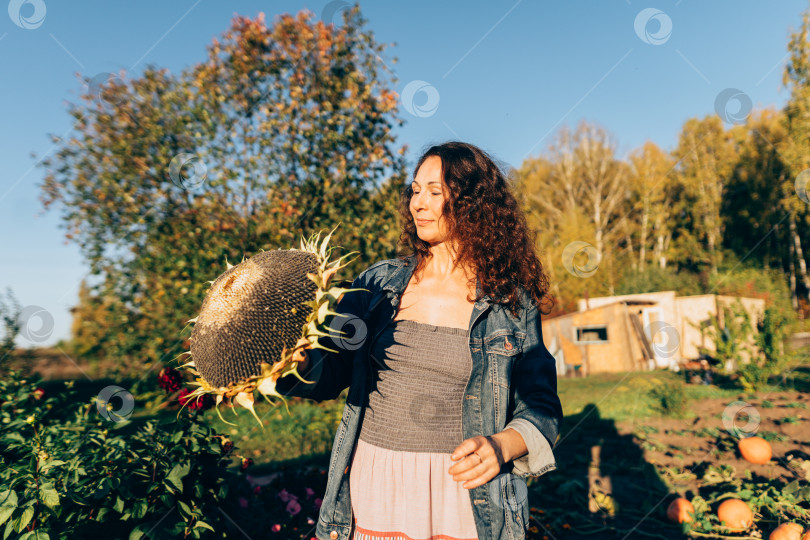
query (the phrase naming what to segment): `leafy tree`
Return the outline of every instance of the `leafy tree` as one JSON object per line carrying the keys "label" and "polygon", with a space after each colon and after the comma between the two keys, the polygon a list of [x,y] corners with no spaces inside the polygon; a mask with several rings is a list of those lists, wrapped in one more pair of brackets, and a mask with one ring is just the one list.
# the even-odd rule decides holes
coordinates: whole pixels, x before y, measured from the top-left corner
{"label": "leafy tree", "polygon": [[618,295],[674,290],[678,296],[698,295],[704,293],[704,288],[698,277],[692,273],[684,271],[677,271],[671,266],[664,268],[656,266],[650,266],[642,270],[625,272],[617,284],[616,293]]}
{"label": "leafy tree", "polygon": [[[786,137],[783,114],[770,108],[760,111],[754,111],[748,118],[745,127],[745,137],[740,146],[739,156],[728,182],[722,208],[727,224],[727,230],[724,243],[739,257],[761,265],[783,268],[782,262],[788,255],[787,243],[789,239],[784,225],[785,211],[781,203],[783,197],[778,186],[785,182],[789,175],[785,162],[778,149]],[[752,249],[752,239],[763,240],[758,249]]]}
{"label": "leafy tree", "polygon": [[116,320],[116,309],[115,300],[111,297],[96,296],[86,280],[82,280],[79,287],[77,305],[69,309],[72,315],[71,334],[72,338],[68,345],[72,355],[86,360],[103,360],[105,352],[109,352],[109,346],[115,343],[115,338],[125,329],[125,323]]}
{"label": "leafy tree", "polygon": [[683,198],[681,198],[679,232],[676,242],[684,260],[691,260],[692,264],[698,267],[706,265],[712,274],[716,274],[722,256],[721,247],[726,225],[726,217],[721,211],[727,183],[736,160],[737,142],[741,132],[738,125],[726,132],[719,116],[714,115],[699,119],[693,118],[686,121],[682,128],[677,146],[672,155],[678,160],[677,168],[683,188]]}
{"label": "leafy tree", "polygon": [[0,339],[0,363],[7,361],[9,356],[15,348],[14,342],[20,331],[20,322],[21,308],[11,289],[7,288],[7,295],[8,300],[4,300],[0,294],[0,321],[2,321],[3,329],[2,341]]}
{"label": "leafy tree", "polygon": [[184,348],[179,332],[198,311],[208,286],[227,266],[266,249],[297,247],[300,237],[341,224],[330,242],[363,254],[347,271],[354,275],[373,261],[395,255],[396,199],[405,177],[404,148],[394,148],[397,97],[381,55],[385,47],[376,43],[357,6],[343,12],[344,24],[339,27],[312,20],[311,12],[279,16],[272,26],[265,25],[263,13],[253,19],[235,16],[229,29],[209,46],[206,60],[175,75],[151,66],[134,79],[113,78],[96,91],[91,83],[82,97],[84,104],[70,106],[77,135],[68,139],[53,138],[58,151],[41,162],[48,170],[41,190],[44,207],[60,204],[67,237],[77,242],[99,281],[83,299],[80,314],[102,309],[106,316],[83,319],[77,350],[123,359],[121,366],[132,371],[178,355]]}
{"label": "leafy tree", "polygon": [[[574,132],[565,127],[558,132],[545,155],[525,161],[517,172],[517,186],[521,203],[528,214],[530,226],[539,229],[540,252],[547,255],[550,278],[555,295],[563,301],[558,306],[565,310],[573,308],[574,297],[584,294],[613,294],[615,274],[622,265],[616,262],[618,250],[608,247],[620,243],[627,237],[629,224],[624,211],[628,192],[625,186],[627,178],[627,165],[615,157],[616,147],[611,135],[601,127],[582,121]],[[576,256],[571,260],[572,246],[583,244],[583,249],[576,250]],[[572,266],[581,268],[589,277],[571,271]]]}
{"label": "leafy tree", "polygon": [[[789,269],[794,301],[798,305],[799,295],[796,282],[799,281],[803,289],[801,296],[807,303],[805,310],[810,312],[810,276],[808,272],[802,240],[810,235],[810,167],[810,156],[807,151],[810,146],[810,42],[807,35],[810,30],[810,8],[803,13],[801,26],[791,35],[788,47],[790,57],[783,74],[783,85],[790,88],[791,95],[785,108],[785,121],[787,136],[779,147],[790,173],[787,177],[781,177],[782,207],[788,212],[789,242],[790,249],[789,260]],[[799,179],[801,174],[805,179],[804,184]]]}
{"label": "leafy tree", "polygon": [[653,263],[663,270],[667,266],[668,250],[672,235],[670,224],[670,215],[673,211],[671,183],[675,180],[670,175],[675,165],[674,160],[654,143],[648,140],[641,148],[631,153],[629,160],[631,165],[629,179],[632,192],[630,203],[637,222],[639,252],[637,261],[633,262],[634,267],[643,272],[648,261],[648,252]]}

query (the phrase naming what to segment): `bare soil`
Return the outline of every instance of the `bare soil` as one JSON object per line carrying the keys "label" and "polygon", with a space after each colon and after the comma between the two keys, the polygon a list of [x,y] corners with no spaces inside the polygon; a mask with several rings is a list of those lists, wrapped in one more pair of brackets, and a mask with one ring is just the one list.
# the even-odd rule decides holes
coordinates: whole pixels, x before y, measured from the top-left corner
{"label": "bare soil", "polygon": [[[687,538],[679,526],[666,520],[666,511],[670,501],[679,496],[692,497],[706,494],[706,477],[725,465],[726,474],[755,481],[769,481],[786,484],[797,479],[810,485],[810,466],[802,470],[795,465],[804,461],[810,464],[810,395],[802,392],[786,391],[738,398],[753,406],[759,417],[758,425],[749,429],[772,443],[773,459],[766,465],[752,464],[741,458],[735,440],[724,425],[723,414],[733,399],[724,398],[699,400],[690,405],[690,419],[652,418],[618,422],[600,418],[598,410],[593,407],[578,415],[565,417],[569,428],[554,450],[559,469],[529,481],[532,528],[529,538],[542,539],[595,538]],[[774,525],[766,523],[747,533],[767,538]],[[745,427],[749,420],[743,415],[736,418],[737,429]]]}

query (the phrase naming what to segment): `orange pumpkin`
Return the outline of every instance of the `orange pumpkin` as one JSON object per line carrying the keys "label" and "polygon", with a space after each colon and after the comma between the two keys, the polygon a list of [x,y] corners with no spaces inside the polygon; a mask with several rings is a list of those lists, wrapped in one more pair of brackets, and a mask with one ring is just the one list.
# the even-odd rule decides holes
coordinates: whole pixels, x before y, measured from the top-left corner
{"label": "orange pumpkin", "polygon": [[801,540],[810,540],[810,530],[809,530],[802,536]]}
{"label": "orange pumpkin", "polygon": [[744,530],[750,527],[753,523],[753,513],[747,504],[739,499],[725,499],[719,506],[717,510],[717,516],[729,529],[736,530]]}
{"label": "orange pumpkin", "polygon": [[743,458],[752,463],[759,464],[766,464],[771,460],[772,454],[772,449],[769,442],[757,436],[740,439],[738,446],[739,450]]}
{"label": "orange pumpkin", "polygon": [[690,522],[694,519],[689,513],[690,511],[693,515],[695,511],[691,502],[688,499],[680,497],[672,501],[668,507],[667,514],[668,520],[679,523]]}
{"label": "orange pumpkin", "polygon": [[795,523],[784,523],[778,527],[769,535],[769,540],[801,540],[803,531],[803,527]]}

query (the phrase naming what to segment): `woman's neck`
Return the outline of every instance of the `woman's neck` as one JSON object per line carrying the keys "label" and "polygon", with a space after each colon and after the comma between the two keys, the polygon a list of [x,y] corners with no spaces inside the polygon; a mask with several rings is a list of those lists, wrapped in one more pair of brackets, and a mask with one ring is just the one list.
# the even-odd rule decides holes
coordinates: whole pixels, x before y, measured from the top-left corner
{"label": "woman's neck", "polygon": [[429,251],[431,256],[426,259],[422,274],[424,276],[428,275],[440,281],[447,279],[474,279],[475,274],[468,265],[464,268],[456,264],[458,253],[457,244],[450,244],[446,241],[430,245]]}

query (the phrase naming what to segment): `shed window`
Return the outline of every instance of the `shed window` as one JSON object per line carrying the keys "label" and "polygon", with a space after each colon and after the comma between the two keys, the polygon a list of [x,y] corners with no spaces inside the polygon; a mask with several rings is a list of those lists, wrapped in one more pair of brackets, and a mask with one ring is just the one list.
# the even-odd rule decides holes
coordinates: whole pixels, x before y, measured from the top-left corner
{"label": "shed window", "polygon": [[588,327],[580,327],[576,328],[577,343],[603,343],[608,341],[607,330],[607,326],[590,326]]}

